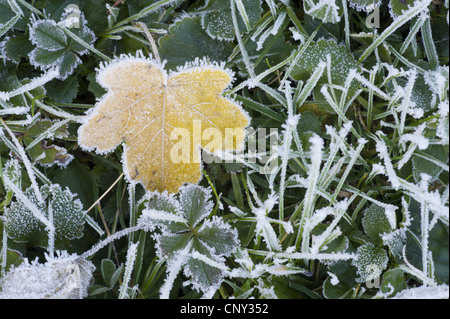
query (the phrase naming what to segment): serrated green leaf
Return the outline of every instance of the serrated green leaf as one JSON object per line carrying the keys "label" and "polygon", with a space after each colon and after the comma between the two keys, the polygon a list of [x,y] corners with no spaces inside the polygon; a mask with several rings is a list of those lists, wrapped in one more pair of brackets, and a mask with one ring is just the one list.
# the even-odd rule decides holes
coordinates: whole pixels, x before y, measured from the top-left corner
{"label": "serrated green leaf", "polygon": [[70,103],[77,97],[79,87],[79,83],[77,77],[73,76],[69,76],[66,80],[62,81],[58,80],[51,81],[45,85],[48,97],[50,97],[54,102],[59,103]]}
{"label": "serrated green leaf", "polygon": [[34,24],[30,30],[30,39],[35,46],[49,51],[55,51],[60,50],[66,48],[68,44],[66,35],[61,29],[57,27],[55,22],[52,20],[40,20]]}
{"label": "serrated green leaf", "polygon": [[[360,65],[349,51],[347,51],[346,47],[331,40],[320,40],[315,43],[311,43],[304,54],[299,59],[296,65],[291,73],[291,77],[295,80],[307,81],[313,73],[321,61],[327,62],[327,55],[330,55],[331,68],[330,72],[326,71],[319,80],[314,91],[315,100],[325,100],[320,90],[323,84],[329,84],[327,73],[331,73],[331,84],[343,86],[351,69],[360,70]],[[357,81],[353,80],[348,91],[348,97],[353,95],[359,85]],[[332,112],[334,112],[329,108],[324,108],[323,104],[318,104],[319,108]],[[336,94],[339,99],[341,92],[336,90]]]}
{"label": "serrated green leaf", "polygon": [[[202,25],[206,30],[207,33],[214,39],[218,38],[228,41],[232,41],[235,37],[234,28],[231,13],[231,4],[230,0],[209,0],[205,8],[205,14],[202,15]],[[248,28],[252,28],[256,22],[260,19],[262,10],[261,7],[260,0],[242,0],[243,11],[240,11],[238,6],[237,12],[238,26],[241,33],[248,31]],[[246,21],[243,20],[242,15],[246,16]]]}
{"label": "serrated green leaf", "polygon": [[415,1],[413,0],[390,0],[389,3],[390,12],[392,17],[394,18],[402,14],[402,11],[407,10],[409,6],[411,6],[413,5]]}
{"label": "serrated green leaf", "polygon": [[170,33],[159,39],[159,52],[162,59],[167,59],[167,68],[173,69],[177,66],[185,65],[186,62],[192,61],[198,58],[208,57],[212,61],[225,61],[231,53],[233,45],[229,43],[211,39],[201,27],[199,18],[187,17],[176,23],[169,29]]}
{"label": "serrated green leaf", "polygon": [[[195,287],[202,288],[203,291],[207,291],[208,287],[216,287],[223,279],[223,270],[210,265],[201,260],[194,258],[189,258],[186,267],[186,271],[191,277],[193,281]],[[192,250],[194,250],[216,262],[221,263],[215,256],[211,254],[207,248],[199,241],[195,240]]]}
{"label": "serrated green leaf", "polygon": [[66,79],[69,75],[73,73],[74,69],[81,63],[81,59],[73,52],[69,51],[64,54],[60,61],[61,61],[59,65],[59,71],[61,75],[61,77],[59,77],[63,80]]}
{"label": "serrated green leaf", "polygon": [[179,201],[185,217],[188,221],[190,227],[194,227],[204,218],[210,213],[213,207],[213,203],[209,201],[210,195],[204,188],[197,186],[193,185],[193,186],[183,188],[180,194]]}
{"label": "serrated green leaf", "polygon": [[[74,194],[67,190],[62,190],[59,185],[53,185],[49,187],[45,185],[41,187],[41,192],[46,202],[45,204],[39,203],[32,187],[28,188],[25,193],[29,200],[47,217],[51,209],[53,216],[53,224],[55,228],[55,239],[58,244],[67,239],[81,238],[84,225],[84,214],[82,211],[83,207],[80,201],[76,199]],[[13,202],[8,209],[6,225],[8,236],[18,242],[27,242],[31,245],[46,247],[48,243],[47,232],[44,226],[22,202]]]}
{"label": "serrated green leaf", "polygon": [[[443,170],[443,167],[438,165],[427,159],[421,156],[415,155],[412,160],[413,166],[413,175],[416,182],[420,182],[422,180],[421,176],[422,172],[431,176],[431,182],[437,179]],[[427,149],[421,152],[430,157],[430,159],[435,159],[440,162],[445,164],[448,163],[448,147],[441,145],[430,145]]]}
{"label": "serrated green leaf", "polygon": [[63,49],[55,51],[49,51],[45,49],[41,48],[36,48],[30,53],[31,59],[31,63],[36,66],[43,68],[51,67],[57,64],[65,53],[65,49]]}
{"label": "serrated green leaf", "polygon": [[342,3],[339,1],[334,1],[312,0],[303,1],[304,9],[307,14],[314,18],[321,20],[325,23],[331,23],[335,24],[339,22],[341,17],[343,13]]}
{"label": "serrated green leaf", "polygon": [[191,234],[189,233],[185,233],[181,234],[170,234],[163,236],[161,236],[159,242],[158,241],[159,248],[163,256],[169,256],[178,251],[186,247],[190,239]]}
{"label": "serrated green leaf", "polygon": [[235,250],[238,244],[237,234],[229,228],[225,227],[225,224],[214,223],[206,224],[199,230],[198,234],[198,238],[206,245],[211,248],[213,248],[216,254],[228,256]]}

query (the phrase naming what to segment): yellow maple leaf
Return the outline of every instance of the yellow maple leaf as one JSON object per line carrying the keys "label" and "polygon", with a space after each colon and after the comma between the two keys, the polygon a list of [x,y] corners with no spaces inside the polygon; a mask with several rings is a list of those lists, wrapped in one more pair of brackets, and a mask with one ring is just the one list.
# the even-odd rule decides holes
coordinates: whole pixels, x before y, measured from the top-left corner
{"label": "yellow maple leaf", "polygon": [[235,102],[222,96],[222,92],[229,86],[232,80],[232,74],[221,65],[198,60],[174,72],[168,74],[162,65],[141,55],[135,57],[123,56],[100,68],[97,77],[98,82],[108,91],[90,112],[86,114],[86,119],[79,129],[78,134],[79,144],[83,149],[103,154],[113,151],[119,144],[124,143],[123,163],[125,175],[130,182],[141,182],[147,190],[154,191],[176,193],[184,183],[198,183],[201,178],[201,156],[200,147],[210,152],[221,150],[237,150],[242,148],[245,136],[244,130],[249,124],[249,118],[245,111]]}

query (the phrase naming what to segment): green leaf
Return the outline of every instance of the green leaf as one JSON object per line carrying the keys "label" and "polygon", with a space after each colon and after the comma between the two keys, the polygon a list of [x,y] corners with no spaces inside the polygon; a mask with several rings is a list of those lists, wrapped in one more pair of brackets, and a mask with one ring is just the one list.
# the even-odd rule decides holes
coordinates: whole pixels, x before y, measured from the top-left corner
{"label": "green leaf", "polygon": [[96,72],[91,72],[87,77],[88,82],[89,80],[88,90],[93,93],[96,98],[99,98],[103,96],[107,91],[97,82],[96,77]]}
{"label": "green leaf", "polygon": [[382,293],[386,293],[390,292],[389,296],[392,296],[401,291],[407,288],[405,276],[403,270],[402,270],[398,268],[393,268],[395,269],[387,270],[383,275],[383,279],[381,284],[380,289]]}
{"label": "green leaf", "polygon": [[58,169],[51,178],[53,183],[57,183],[63,187],[68,187],[72,193],[76,193],[83,204],[84,207],[89,207],[98,198],[98,194],[97,185],[92,176],[90,169],[86,166],[82,164],[77,160],[73,160],[68,166],[62,169]]}
{"label": "green leaf", "polygon": [[76,76],[69,76],[65,81],[55,80],[50,82],[45,85],[48,97],[50,97],[54,102],[59,103],[71,103],[76,97],[78,93],[79,85],[78,80]]}
{"label": "green leaf", "polygon": [[422,172],[431,176],[431,181],[437,180],[439,176],[443,170],[443,167],[432,162],[433,159],[445,164],[448,163],[448,147],[441,145],[430,145],[427,149],[419,153],[426,156],[421,156],[415,155],[412,160],[413,166],[413,175],[416,182],[420,182],[422,180],[421,176]]}
{"label": "green leaf", "polygon": [[[206,31],[213,39],[217,39],[229,41],[233,41],[235,37],[234,29],[231,12],[231,4],[230,0],[208,0],[204,10],[205,12],[202,16],[202,27],[206,29]],[[236,10],[239,29],[242,33],[250,30],[261,17],[261,0],[242,0],[242,7],[236,2],[238,5]],[[246,18],[244,22],[243,16]]]}
{"label": "green leaf", "polygon": [[173,69],[177,66],[181,66],[198,58],[208,57],[211,61],[225,61],[231,53],[232,45],[229,43],[211,39],[201,27],[199,18],[186,17],[177,22],[169,29],[170,33],[159,39],[159,52],[162,59],[167,59],[167,68]]}
{"label": "green leaf", "polygon": [[[68,190],[62,190],[60,186],[54,184],[49,187],[45,185],[41,188],[41,192],[46,202],[45,204],[39,203],[32,187],[28,188],[25,193],[29,200],[48,218],[50,209],[53,215],[53,224],[55,228],[55,239],[58,244],[67,239],[79,238],[83,235],[84,219],[83,207],[79,199]],[[48,243],[48,234],[45,227],[22,202],[18,201],[12,203],[8,209],[7,220],[6,225],[8,236],[17,242],[26,242],[31,245],[38,246],[47,247]]]}
{"label": "green leaf", "polygon": [[114,263],[111,260],[107,259],[103,259],[101,262],[101,271],[104,282],[110,287],[114,286],[114,282],[112,285],[111,283],[111,279],[113,275],[116,270]]}
{"label": "green leaf", "polygon": [[[189,258],[186,266],[185,271],[192,279],[194,286],[201,289],[202,291],[206,291],[212,287],[216,287],[220,284],[223,279],[223,270],[210,265],[203,261],[195,258]],[[199,241],[195,239],[194,244],[192,249],[214,261],[218,263],[221,263],[216,256],[211,254],[209,250]]]}
{"label": "green leaf", "polygon": [[380,205],[373,204],[364,210],[364,216],[362,220],[362,224],[365,232],[370,238],[374,244],[378,246],[383,243],[381,236],[385,233],[390,233],[393,229],[386,214],[385,208],[378,206]]}
{"label": "green leaf", "polygon": [[93,285],[89,290],[89,296],[95,296],[106,292],[110,290],[110,288],[99,285]]}
{"label": "green leaf", "polygon": [[180,192],[179,202],[185,217],[188,220],[190,227],[194,227],[203,219],[209,215],[213,207],[213,202],[210,201],[211,194],[205,189],[199,186],[195,185],[191,185],[183,188]]}
{"label": "green leaf", "polygon": [[340,1],[334,1],[312,0],[303,1],[304,9],[307,14],[312,17],[321,20],[325,23],[330,23],[335,24],[339,22],[341,17],[343,13],[343,9]]}
{"label": "green leaf", "polygon": [[14,60],[16,62],[20,62],[21,58],[23,58],[27,57],[29,53],[33,50],[33,46],[29,40],[28,36],[24,35],[16,35],[7,41],[6,46],[6,53],[10,59]]}
{"label": "green leaf", "polygon": [[63,49],[55,51],[49,51],[45,49],[41,48],[35,48],[30,54],[30,60],[31,64],[42,69],[46,69],[54,66],[58,64],[64,54],[65,54],[65,50]]}
{"label": "green leaf", "polygon": [[413,0],[390,0],[389,3],[390,13],[393,18],[394,18],[402,14],[402,11],[407,10],[409,6],[411,6],[413,5],[415,1]]}
{"label": "green leaf", "polygon": [[[6,265],[5,272],[7,273],[11,268],[12,267],[16,267],[20,265],[23,261],[22,255],[17,251],[9,249],[7,249],[6,256]],[[0,272],[1,274],[3,270],[2,265],[3,265],[2,261],[2,257],[0,254]],[[3,224],[1,222],[0,224],[0,232],[2,229]]]}
{"label": "green leaf", "polygon": [[213,249],[214,253],[220,255],[229,256],[237,247],[239,243],[237,237],[237,233],[231,229],[228,224],[223,223],[220,219],[214,219],[213,222],[205,222],[199,231],[198,234],[199,239],[207,246]]}
{"label": "green leaf", "polygon": [[335,275],[339,281],[337,284],[333,284],[330,276],[325,280],[323,284],[323,295],[328,299],[337,299],[346,298],[350,299],[357,283],[355,280],[356,276],[356,270],[352,265],[351,261],[337,261],[329,266],[329,272]]}
{"label": "green leaf", "polygon": [[116,284],[119,279],[119,278],[122,274],[124,270],[124,266],[123,264],[115,270],[110,279],[109,283],[111,288]]}
{"label": "green leaf", "polygon": [[190,239],[191,235],[190,233],[174,234],[170,233],[163,236],[158,237],[158,247],[160,251],[162,256],[171,256],[178,251],[186,247]]}
{"label": "green leaf", "polygon": [[297,130],[300,135],[306,132],[310,132],[318,134],[320,134],[322,125],[320,120],[317,115],[311,112],[305,111],[307,112],[302,112],[298,123]]}
{"label": "green leaf", "polygon": [[49,51],[55,51],[60,50],[66,48],[68,44],[66,35],[61,29],[57,27],[55,21],[51,20],[39,20],[33,24],[30,29],[30,40],[36,47],[48,50]]}
{"label": "green leaf", "polygon": [[73,73],[74,69],[82,62],[80,58],[73,52],[69,51],[64,54],[60,61],[59,66],[59,71],[61,75],[60,78],[61,80],[65,80],[69,75]]}
{"label": "green leaf", "polygon": [[377,248],[373,243],[369,243],[362,246],[358,247],[357,252],[357,259],[353,260],[352,264],[358,268],[357,273],[361,276],[358,280],[359,282],[363,282],[368,280],[372,280],[381,275],[382,272],[386,269],[388,261],[388,256],[386,251],[382,248]]}
{"label": "green leaf", "polygon": [[[351,69],[360,70],[360,65],[349,51],[342,45],[337,43],[333,40],[320,40],[315,43],[311,43],[304,54],[299,58],[298,62],[293,69],[291,76],[294,80],[306,82],[313,73],[321,61],[327,62],[327,55],[330,55],[331,69],[330,71],[332,84],[343,86]],[[328,73],[328,69],[319,80],[314,91],[315,100],[325,100],[325,97],[319,92],[323,84],[329,84],[327,73]],[[353,79],[349,89],[347,99],[354,94],[359,85],[357,81]],[[338,98],[340,97],[341,93],[339,90],[335,90]],[[319,103],[319,108],[323,108],[325,107]],[[325,109],[332,112],[330,108]]]}

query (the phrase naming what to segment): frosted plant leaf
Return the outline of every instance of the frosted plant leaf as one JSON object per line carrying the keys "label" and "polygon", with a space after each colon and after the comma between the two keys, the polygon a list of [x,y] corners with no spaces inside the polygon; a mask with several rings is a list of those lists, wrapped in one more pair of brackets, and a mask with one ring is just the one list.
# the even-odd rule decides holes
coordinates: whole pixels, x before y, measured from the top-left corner
{"label": "frosted plant leaf", "polygon": [[[124,171],[128,181],[142,183],[147,190],[154,191],[176,193],[184,183],[197,183],[201,177],[201,164],[199,147],[211,152],[221,149],[229,150],[242,149],[245,136],[245,128],[249,123],[249,118],[238,104],[221,96],[222,91],[230,85],[233,75],[220,64],[197,60],[173,73],[168,74],[161,64],[137,54],[138,56],[121,56],[109,64],[101,66],[97,78],[99,83],[109,91],[86,117],[78,132],[79,145],[84,149],[102,154],[113,151],[120,143],[124,142],[123,163]],[[191,143],[192,136],[207,129],[211,130],[220,135],[214,142],[198,138]],[[225,133],[230,129],[234,130],[234,139],[227,139]]]}
{"label": "frosted plant leaf", "polygon": [[67,46],[68,42],[67,38],[63,30],[59,29],[55,21],[51,20],[39,20],[34,23],[30,29],[30,39],[33,45],[45,49],[50,52],[57,51],[63,49]]}
{"label": "frosted plant leaf", "polygon": [[207,34],[211,36],[213,39],[217,38],[222,40],[231,41],[235,38],[235,34],[231,14],[231,1],[235,2],[237,5],[237,16],[239,29],[241,32],[249,31],[260,18],[262,10],[261,5],[261,0],[207,0],[204,9],[205,11],[202,15],[202,27],[206,29]]}
{"label": "frosted plant leaf", "polygon": [[341,3],[334,0],[307,0],[303,1],[305,13],[309,15],[314,18],[320,19],[325,23],[331,23],[335,24],[340,22],[341,17],[343,10],[340,5]]}
{"label": "frosted plant leaf", "polygon": [[443,101],[448,94],[449,86],[449,66],[439,66],[436,70],[430,71],[425,72],[424,77],[425,81],[429,86],[432,91],[440,98],[440,101]]}
{"label": "frosted plant leaf", "polygon": [[362,224],[364,229],[364,232],[371,238],[372,242],[378,245],[382,243],[382,239],[381,236],[382,234],[391,232],[396,227],[395,216],[395,210],[394,213],[394,219],[392,223],[387,214],[386,209],[375,204],[373,204],[364,211],[364,216],[362,220]]}
{"label": "frosted plant leaf", "polygon": [[20,266],[11,269],[6,275],[2,283],[0,294],[0,299],[82,299],[88,296],[88,289],[93,278],[92,274],[96,267],[89,261],[75,254],[69,255],[65,252],[58,252],[59,256],[51,258],[47,255],[47,260],[43,265],[36,261],[30,262],[26,259]]}
{"label": "frosted plant leaf", "polygon": [[388,5],[390,10],[389,11],[392,17],[395,18],[401,15],[403,11],[407,10],[408,8],[414,4],[414,0],[401,0],[403,1],[395,0],[390,0]]}
{"label": "frosted plant leaf", "polygon": [[438,112],[440,116],[438,126],[436,131],[436,135],[441,138],[441,142],[444,146],[449,144],[449,101],[448,99],[443,102],[441,102],[438,106]]}
{"label": "frosted plant leaf", "polygon": [[381,4],[381,0],[350,0],[349,3],[350,7],[354,8],[358,11],[362,11],[369,12],[373,11],[375,7],[380,5]]}
{"label": "frosted plant leaf", "polygon": [[[307,49],[307,54],[303,54],[298,60],[291,73],[291,77],[295,80],[300,80],[305,81],[309,79],[320,63],[327,60],[327,56],[329,54],[330,70],[325,71],[318,81],[314,91],[314,95],[315,99],[325,99],[320,91],[323,84],[329,84],[328,74],[330,74],[332,84],[344,86],[348,76],[352,69],[358,70],[360,69],[360,65],[344,45],[337,43],[333,40],[327,40],[321,39],[310,44]],[[357,81],[353,79],[348,86],[347,96],[352,96],[356,91],[359,85]],[[337,95],[342,94],[338,91],[336,91]],[[330,107],[327,111],[332,111]]]}
{"label": "frosted plant leaf", "polygon": [[[25,192],[26,197],[39,209],[48,220],[50,212],[52,213],[53,224],[55,228],[55,238],[58,243],[66,239],[80,238],[83,234],[84,220],[84,214],[82,205],[80,200],[67,189],[63,190],[58,184],[49,186],[42,186],[40,190],[46,203],[40,203],[35,196],[34,189],[30,187]],[[47,247],[48,241],[48,234],[45,225],[37,219],[28,207],[22,201],[16,201],[6,208],[7,212],[6,225],[7,233],[9,237],[18,242],[27,242],[31,245],[35,245]]]}
{"label": "frosted plant leaf", "polygon": [[[217,289],[225,276],[225,270],[224,257],[230,256],[236,249],[239,243],[237,231],[233,229],[219,217],[214,216],[210,219],[206,219],[213,208],[213,204],[210,200],[210,190],[191,184],[181,188],[176,200],[173,195],[159,195],[163,201],[149,201],[139,220],[138,225],[153,225],[161,230],[159,234],[153,233],[160,258],[167,258],[168,274],[164,288],[161,292],[162,296],[167,296],[167,291],[177,272],[183,268],[185,275],[190,278],[189,283],[196,289],[207,293],[212,287]],[[157,211],[155,207],[167,207],[172,208],[176,211]],[[167,205],[168,197],[172,203]]]}
{"label": "frosted plant leaf", "polygon": [[65,167],[72,161],[73,156],[67,152],[67,149],[58,145],[50,144],[49,140],[66,138],[69,134],[67,121],[36,120],[32,125],[28,126],[27,130],[23,136],[23,141],[32,160],[33,160],[44,166],[52,166],[55,164],[61,167]]}
{"label": "frosted plant leaf", "polygon": [[351,262],[353,266],[357,267],[357,272],[359,275],[358,281],[363,282],[368,280],[372,280],[381,275],[382,271],[386,269],[389,258],[386,252],[383,248],[377,248],[373,243],[369,243],[362,246],[358,247],[357,252],[357,258]]}
{"label": "frosted plant leaf", "polygon": [[206,189],[198,187],[193,186],[184,187],[180,193],[180,205],[183,212],[191,227],[195,227],[199,222],[209,215],[213,207],[213,203],[214,202],[210,201],[211,196],[210,192]]}
{"label": "frosted plant leaf", "polygon": [[[30,40],[35,47],[29,55],[31,64],[44,70],[48,70],[56,67],[59,71],[59,79],[63,80],[67,78],[81,62],[80,56],[84,55],[89,52],[84,46],[71,38],[67,37],[61,26],[64,27],[68,16],[73,13],[74,9],[68,6],[62,16],[59,24],[52,20],[34,20],[30,26]],[[71,32],[80,39],[89,45],[93,44],[96,39],[95,35],[87,26],[87,22],[82,11],[77,11],[80,23],[79,28],[72,28]]]}
{"label": "frosted plant leaf", "polygon": [[18,160],[16,159],[11,159],[7,161],[2,169],[2,174],[3,174],[14,184],[19,188],[21,188],[22,175],[21,172],[21,166]]}
{"label": "frosted plant leaf", "polygon": [[424,286],[406,289],[398,293],[390,299],[449,299],[449,285],[443,284],[435,287],[430,287]]}

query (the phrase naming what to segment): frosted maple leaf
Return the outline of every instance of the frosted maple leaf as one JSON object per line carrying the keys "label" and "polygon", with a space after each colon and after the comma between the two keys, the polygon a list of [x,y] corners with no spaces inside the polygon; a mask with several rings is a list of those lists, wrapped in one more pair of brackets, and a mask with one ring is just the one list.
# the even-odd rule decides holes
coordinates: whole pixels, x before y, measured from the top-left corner
{"label": "frosted maple leaf", "polygon": [[[201,178],[200,147],[207,151],[214,152],[220,150],[239,150],[242,146],[245,136],[244,129],[249,123],[249,118],[240,105],[222,96],[222,91],[229,86],[234,75],[221,64],[209,63],[205,60],[197,60],[174,72],[168,73],[161,64],[138,53],[136,57],[124,55],[101,67],[96,80],[109,91],[87,115],[85,121],[79,129],[79,144],[83,149],[100,153],[109,153],[124,141],[123,163],[125,175],[130,182],[141,182],[147,190],[176,193],[184,183],[198,183]],[[185,157],[181,161],[173,161],[173,155],[178,156],[181,151]],[[176,128],[180,134],[174,140],[172,133]],[[225,134],[231,130],[234,134],[231,139]]]}

